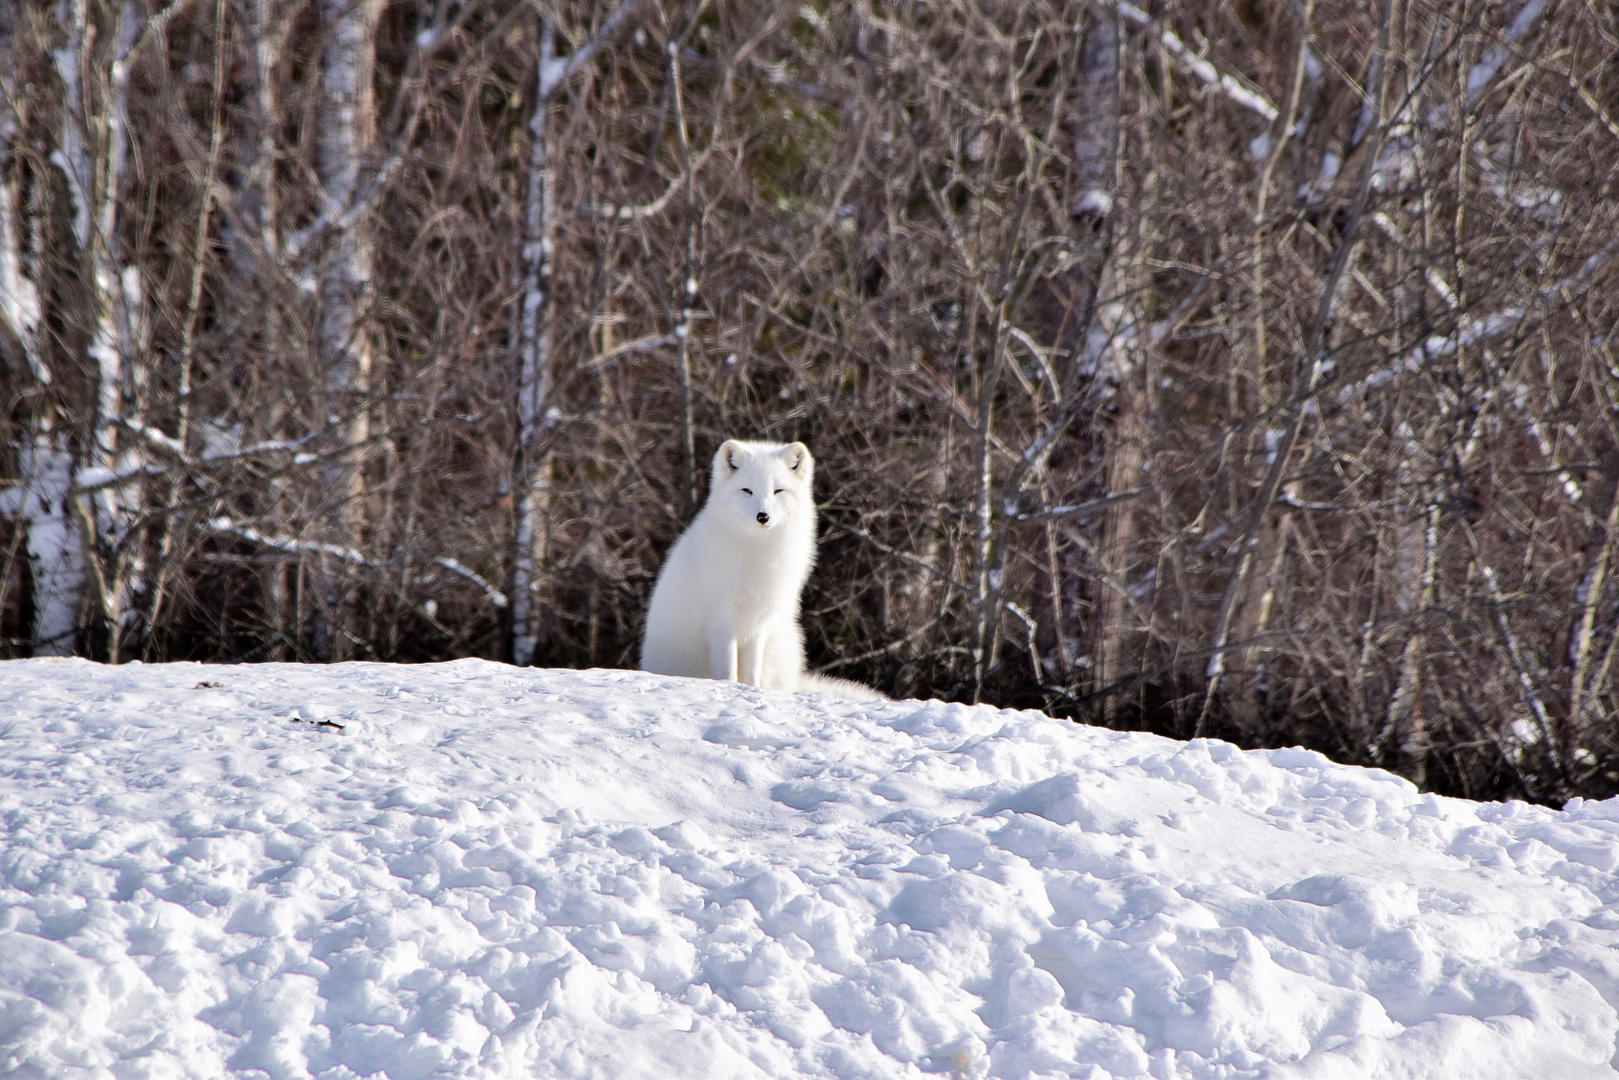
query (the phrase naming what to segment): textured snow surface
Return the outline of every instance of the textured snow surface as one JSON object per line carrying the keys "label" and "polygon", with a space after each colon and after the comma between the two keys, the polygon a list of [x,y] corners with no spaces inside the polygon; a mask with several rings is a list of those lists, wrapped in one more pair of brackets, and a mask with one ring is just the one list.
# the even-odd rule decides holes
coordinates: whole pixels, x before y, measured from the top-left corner
{"label": "textured snow surface", "polygon": [[1032,714],[933,702],[855,703],[618,671],[551,672],[470,660],[435,666],[123,666],[44,660],[0,663],[0,1072],[9,1077],[650,1077],[1574,1077],[1614,1075],[1619,995],[1619,804],[1586,802],[1562,811],[1434,798],[1383,772],[1340,766],[1302,749],[1260,752],[1088,728]]}

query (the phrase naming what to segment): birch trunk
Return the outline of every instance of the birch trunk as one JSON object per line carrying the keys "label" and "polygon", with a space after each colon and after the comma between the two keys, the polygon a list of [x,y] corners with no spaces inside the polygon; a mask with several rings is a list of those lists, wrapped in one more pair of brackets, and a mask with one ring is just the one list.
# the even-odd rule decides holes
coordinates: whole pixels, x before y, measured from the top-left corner
{"label": "birch trunk", "polygon": [[[327,423],[337,427],[347,452],[339,462],[323,470],[335,542],[355,548],[364,546],[364,446],[370,434],[369,394],[373,361],[365,321],[372,276],[373,248],[370,215],[362,214],[336,233],[319,283],[320,311],[317,348],[324,384]],[[347,207],[357,198],[360,176],[375,139],[373,80],[376,29],[382,0],[324,0],[322,10],[328,37],[322,60],[322,93],[318,169],[324,196],[330,206]],[[356,615],[346,597],[347,563],[335,563],[336,569],[318,571],[318,609],[313,651],[322,659],[345,660],[355,639]]]}
{"label": "birch trunk", "polygon": [[[1137,388],[1141,369],[1133,305],[1113,298],[1135,295],[1131,274],[1110,248],[1091,266],[1093,321],[1082,344],[1085,369],[1114,386],[1114,420],[1103,436],[1106,492],[1110,496],[1139,486],[1145,448],[1144,402]],[[1119,184],[1121,137],[1121,38],[1113,13],[1101,14],[1089,29],[1084,40],[1075,115],[1079,118],[1074,140],[1076,178],[1080,193],[1074,216],[1082,227],[1111,232],[1117,227],[1114,206]],[[1096,690],[1113,686],[1131,666],[1128,575],[1136,525],[1133,500],[1111,503],[1103,513],[1097,556],[1097,593],[1092,650]],[[1102,699],[1103,722],[1113,722],[1119,711],[1119,697],[1111,694]]]}
{"label": "birch trunk", "polygon": [[[1062,378],[1041,358],[1044,352],[1011,320],[1023,297],[1017,285],[1017,247],[1049,157],[1046,149],[1057,144],[1064,111],[1057,97],[1035,153],[1024,170],[1021,204],[1013,219],[1006,259],[1000,268],[990,308],[995,319],[988,366],[979,388],[978,458],[977,637],[974,683],[976,696],[982,691],[985,675],[996,666],[1001,611],[1005,610],[1025,626],[1034,682],[1045,682],[1037,645],[1039,627],[1022,606],[1004,597],[1005,574],[1010,554],[1006,526],[1023,518],[1023,499],[1042,479],[1056,443],[1075,419],[1086,377],[1118,384],[1139,370],[1138,301],[1133,294],[1128,302],[1097,303],[1101,287],[1116,288],[1115,278],[1134,282],[1136,275],[1109,262],[1112,244],[1103,242],[1088,271],[1070,272],[1066,311],[1059,325],[1053,354],[1068,353],[1068,370]],[[1082,95],[1114,101],[1114,114],[1101,117],[1100,135],[1114,137],[1111,152],[1086,145],[1099,134],[1095,126],[1082,126],[1075,142],[1083,189],[1072,215],[1112,231],[1110,216],[1118,183],[1118,56],[1120,39],[1113,24],[1103,23],[1088,36],[1093,56],[1081,58],[1078,81]],[[1039,400],[1009,352],[1011,339],[1021,340],[1044,366],[1043,380],[1052,397],[1053,411],[1026,445],[1000,485],[1000,521],[993,518],[992,423],[999,380],[1008,373]],[[1079,329],[1070,326],[1076,300],[1084,297]],[[1069,85],[1069,71],[1059,74],[1059,85]],[[1129,258],[1135,258],[1140,246],[1132,244]],[[1054,630],[1061,635],[1060,616]]]}
{"label": "birch trunk", "polygon": [[[74,0],[58,9],[68,31],[68,46],[52,54],[64,92],[58,147],[52,158],[64,176],[73,204],[73,233],[88,295],[88,352],[96,377],[93,416],[75,483],[98,483],[111,474],[131,472],[143,459],[138,444],[120,438],[119,422],[137,420],[143,411],[148,337],[139,267],[124,261],[120,241],[120,199],[129,153],[127,118],[130,81],[137,47],[154,27],[141,21],[137,3],[127,0],[118,9],[110,65],[102,70],[94,56],[88,0]],[[100,485],[88,494],[71,498],[89,502],[77,515],[86,531],[81,550],[98,563],[76,577],[96,590],[96,608],[101,613],[104,654],[109,661],[117,661],[130,593],[139,589],[142,562],[139,537],[133,533],[143,511],[139,483]]]}
{"label": "birch trunk", "polygon": [[996,341],[992,341],[987,369],[981,374],[975,436],[974,565],[975,628],[973,702],[981,700],[985,679],[993,665],[999,618],[999,605],[995,599],[1002,585],[999,568],[995,566],[995,551],[993,447],[994,403],[1003,351],[1000,329],[997,325]]}
{"label": "birch trunk", "polygon": [[43,224],[38,204],[25,205],[22,186],[24,158],[16,152],[22,138],[22,120],[11,106],[20,99],[14,60],[15,11],[8,7],[0,11],[0,330],[7,367],[37,384],[18,448],[18,484],[0,490],[0,511],[17,520],[31,568],[34,620],[28,631],[35,656],[73,655],[85,580],[82,538],[67,509],[75,462],[63,436],[52,428],[52,404],[45,391],[53,380],[41,350],[40,331],[43,314],[37,278]]}
{"label": "birch trunk", "polygon": [[42,315],[40,295],[36,279],[38,250],[35,242],[41,227],[35,208],[24,206],[22,175],[25,159],[15,151],[22,136],[21,119],[11,106],[21,100],[14,64],[14,12],[7,6],[0,10],[0,334],[5,335],[0,343],[10,367],[20,372],[26,370],[37,383],[48,383],[51,379],[39,351],[39,331]]}
{"label": "birch trunk", "polygon": [[[1130,565],[1136,526],[1133,500],[1126,499],[1110,504],[1103,514],[1100,543],[1097,551],[1099,582],[1095,621],[1095,678],[1099,691],[1115,684],[1136,665],[1131,636],[1135,633],[1128,594]],[[1139,370],[1131,348],[1119,347],[1110,363],[1119,380],[1114,421],[1105,436],[1107,494],[1113,495],[1136,488],[1141,482],[1147,434],[1142,397],[1137,388]],[[1115,721],[1121,704],[1119,695],[1111,694],[1102,699],[1103,723]]]}
{"label": "birch trunk", "polygon": [[[282,33],[276,26],[277,0],[254,0],[244,29],[247,49],[252,58],[250,103],[242,146],[240,188],[236,196],[237,216],[250,235],[238,236],[227,214],[220,230],[227,241],[233,279],[246,288],[256,281],[264,298],[260,341],[264,354],[272,357],[289,346],[277,292],[282,284],[278,273],[268,265],[267,254],[280,251],[277,125],[279,106],[274,80],[281,56]],[[291,659],[299,617],[288,578],[301,575],[299,562],[269,563],[259,571],[264,617],[270,635],[263,656],[268,661]],[[266,508],[277,520],[287,518],[284,480],[274,477],[266,487]],[[266,417],[260,429],[273,434],[274,418]]]}
{"label": "birch trunk", "polygon": [[553,252],[553,187],[549,119],[552,97],[620,26],[634,5],[634,0],[625,0],[604,20],[591,39],[563,60],[556,53],[557,28],[553,18],[540,17],[540,55],[535,79],[536,99],[529,127],[532,137],[524,209],[522,300],[518,333],[518,374],[514,409],[518,429],[514,456],[513,483],[516,524],[513,541],[510,640],[512,663],[524,667],[533,663],[541,638],[537,615],[538,586],[548,540],[548,490],[544,481],[548,460],[540,443],[558,415],[550,403],[552,383],[549,313]]}
{"label": "birch trunk", "polygon": [[549,322],[547,318],[551,284],[552,234],[552,185],[548,116],[555,83],[556,26],[551,19],[542,17],[534,112],[529,124],[532,139],[525,202],[525,224],[522,252],[523,278],[516,410],[518,430],[514,468],[516,527],[511,596],[511,652],[514,665],[532,665],[540,639],[536,608],[536,591],[547,539],[547,489],[544,481],[540,445],[551,391]]}
{"label": "birch trunk", "polygon": [[[1418,622],[1408,636],[1402,651],[1398,681],[1384,720],[1383,728],[1370,747],[1374,759],[1380,756],[1388,739],[1397,740],[1402,754],[1414,767],[1416,774],[1413,778],[1420,783],[1425,773],[1429,740],[1420,706],[1421,678],[1421,658],[1427,641],[1422,624]],[[1440,513],[1438,505],[1430,502],[1419,520],[1402,523],[1399,545],[1407,551],[1402,557],[1399,611],[1407,615],[1420,612],[1433,604]],[[1408,579],[1410,552],[1419,521],[1421,537],[1420,567],[1417,571],[1413,590]]]}
{"label": "birch trunk", "polygon": [[71,490],[75,467],[74,457],[61,433],[53,430],[45,419],[36,426],[32,441],[19,449],[22,486],[0,495],[20,494],[15,510],[27,531],[26,545],[33,576],[34,623],[31,634],[35,656],[73,656],[83,607],[87,572],[82,534],[70,511]]}
{"label": "birch trunk", "polygon": [[[278,106],[273,79],[280,59],[281,37],[275,24],[277,0],[252,0],[240,25],[244,48],[253,62],[245,67],[244,108],[242,137],[234,141],[236,167],[224,176],[232,191],[232,213],[225,215],[220,227],[234,281],[247,289],[256,278],[260,288],[269,291],[278,281],[266,265],[267,255],[281,251],[277,228],[278,208],[276,124]],[[275,327],[267,323],[263,328],[265,348],[274,348],[280,340]],[[267,316],[277,309],[272,300],[264,305]]]}
{"label": "birch trunk", "polygon": [[672,38],[668,45],[669,67],[678,144],[681,157],[685,198],[685,270],[681,296],[681,313],[675,330],[678,346],[678,371],[682,394],[682,419],[688,514],[693,516],[698,508],[699,467],[696,456],[691,371],[691,337],[694,308],[698,289],[697,272],[697,233],[698,211],[695,201],[693,169],[685,117],[679,41]]}

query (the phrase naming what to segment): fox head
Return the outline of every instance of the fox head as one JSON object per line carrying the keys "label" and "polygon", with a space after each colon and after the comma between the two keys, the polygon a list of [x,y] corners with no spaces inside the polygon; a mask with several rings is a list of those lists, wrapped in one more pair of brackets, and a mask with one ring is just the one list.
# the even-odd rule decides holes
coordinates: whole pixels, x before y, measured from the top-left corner
{"label": "fox head", "polygon": [[814,508],[812,492],[813,459],[804,443],[785,444],[726,440],[714,456],[708,506],[718,511],[721,518],[733,526],[763,531],[802,521],[806,515],[813,521]]}

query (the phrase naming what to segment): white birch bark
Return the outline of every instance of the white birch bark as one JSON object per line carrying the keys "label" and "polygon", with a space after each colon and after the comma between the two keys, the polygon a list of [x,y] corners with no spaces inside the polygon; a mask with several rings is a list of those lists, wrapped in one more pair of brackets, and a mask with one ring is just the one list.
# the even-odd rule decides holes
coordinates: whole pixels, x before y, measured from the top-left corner
{"label": "white birch bark", "polygon": [[698,469],[695,446],[690,358],[691,335],[694,311],[699,286],[697,278],[697,230],[698,212],[695,202],[693,167],[685,115],[679,42],[673,39],[668,43],[669,67],[677,137],[681,160],[685,198],[685,271],[681,302],[681,312],[675,331],[678,348],[678,371],[682,394],[682,418],[688,513],[696,513],[698,494]]}
{"label": "white birch bark", "polygon": [[48,418],[42,417],[34,426],[28,441],[18,448],[20,484],[0,490],[0,511],[18,519],[26,533],[26,547],[33,579],[34,622],[30,632],[35,656],[65,656],[74,654],[84,596],[86,569],[82,535],[69,510],[74,472],[74,457],[61,433],[51,429]]}
{"label": "white birch bark", "polygon": [[[58,146],[51,158],[63,174],[73,205],[72,230],[89,295],[89,356],[97,378],[93,416],[78,472],[94,477],[139,474],[142,456],[138,445],[120,446],[119,420],[141,412],[140,396],[146,384],[147,326],[139,267],[125,262],[119,244],[121,194],[129,153],[127,117],[130,80],[139,47],[183,6],[176,2],[146,22],[134,0],[119,4],[109,68],[100,70],[92,53],[88,0],[64,0],[57,13],[67,30],[65,45],[52,55],[63,90]],[[90,488],[88,511],[77,515],[90,531],[81,550],[98,563],[90,573],[62,577],[86,582],[97,590],[97,607],[105,622],[108,658],[116,660],[130,594],[140,587],[141,551],[132,530],[143,512],[140,484],[86,485],[75,481],[75,488]]]}
{"label": "white birch bark", "polygon": [[[252,0],[243,20],[244,49],[252,58],[252,90],[241,142],[240,187],[234,199],[236,214],[223,214],[220,231],[228,249],[232,278],[245,289],[256,280],[265,293],[261,339],[267,354],[289,348],[281,307],[274,292],[285,279],[272,264],[280,250],[277,123],[279,108],[275,79],[286,29],[278,0]],[[293,626],[298,616],[295,610],[289,617],[289,578],[300,574],[298,561],[272,562],[259,569],[263,610],[271,636],[264,655],[270,661],[289,659],[297,634]],[[285,515],[286,478],[272,476],[267,485],[264,508],[277,519]],[[267,416],[260,422],[268,429],[275,421]],[[241,223],[239,233],[233,217]]]}
{"label": "white birch bark", "polygon": [[[1096,313],[1083,347],[1084,369],[1111,387],[1114,403],[1113,421],[1104,434],[1106,494],[1115,495],[1140,484],[1147,434],[1142,395],[1136,391],[1143,366],[1133,304],[1117,298],[1136,295],[1129,256],[1121,252],[1096,269]],[[1082,223],[1118,230],[1122,223],[1111,219],[1118,179],[1121,143],[1119,29],[1110,13],[1101,14],[1089,28],[1083,47],[1076,112],[1079,121],[1074,141],[1076,179],[1081,192],[1075,214]],[[1135,541],[1134,503],[1123,499],[1104,509],[1096,555],[1097,584],[1093,647],[1095,689],[1101,692],[1114,685],[1130,666],[1131,607],[1127,593],[1131,551]],[[1108,694],[1100,700],[1103,723],[1112,723],[1119,709],[1119,694]],[[1169,42],[1160,37],[1159,46],[1172,52]],[[1128,4],[1118,9],[1129,19]]]}
{"label": "white birch bark", "polygon": [[534,593],[546,542],[546,494],[537,457],[550,394],[550,338],[547,311],[551,285],[552,238],[551,233],[552,189],[548,119],[551,97],[559,83],[555,70],[556,27],[552,19],[542,17],[535,107],[529,126],[532,140],[525,203],[525,227],[522,253],[523,277],[516,412],[519,426],[515,467],[516,532],[511,601],[513,664],[531,666],[539,640]]}
{"label": "white birch bark", "polygon": [[[1402,616],[1419,618],[1410,631],[1403,646],[1398,679],[1379,730],[1375,732],[1367,747],[1373,760],[1380,760],[1390,740],[1398,740],[1399,749],[1419,774],[1424,773],[1428,741],[1426,727],[1418,710],[1426,636],[1420,613],[1432,605],[1436,581],[1440,500],[1430,492],[1426,498],[1404,509],[1395,540],[1396,611]],[[1407,423],[1401,422],[1398,432],[1405,442],[1396,480],[1397,491],[1415,493],[1420,485],[1417,464],[1427,460],[1425,449]]]}
{"label": "white birch bark", "polygon": [[[232,189],[231,213],[225,214],[218,230],[226,248],[232,277],[245,287],[257,275],[266,287],[276,282],[274,273],[266,273],[264,264],[282,251],[277,229],[278,207],[276,123],[278,105],[273,82],[286,27],[278,22],[278,0],[253,0],[244,7],[240,28],[243,49],[251,59],[247,81],[251,92],[245,96],[242,137],[234,140],[236,170],[227,171],[224,178]],[[275,325],[266,325],[263,332],[268,343],[280,340]],[[274,311],[274,304],[266,304],[267,314]]]}
{"label": "white birch bark", "polygon": [[[42,397],[25,421],[23,441],[18,448],[18,484],[0,490],[0,512],[16,519],[31,567],[34,621],[29,630],[35,656],[70,655],[74,652],[84,580],[82,539],[66,508],[75,464],[63,437],[52,429],[50,403]],[[51,383],[51,373],[40,351],[39,331],[43,314],[35,273],[42,225],[33,208],[22,205],[20,172],[23,164],[14,152],[22,136],[20,120],[12,108],[19,91],[13,60],[15,11],[0,9],[0,316],[14,366],[43,387]]]}
{"label": "white birch bark", "polygon": [[[51,377],[38,349],[38,332],[42,313],[38,291],[29,265],[28,246],[24,237],[32,230],[25,223],[25,213],[19,205],[20,199],[19,184],[9,174],[0,185],[0,319],[4,319],[4,330],[19,354],[15,361],[37,382],[48,384]],[[0,145],[0,168],[10,155],[9,146]]]}
{"label": "white birch bark", "polygon": [[[318,166],[325,201],[332,206],[345,206],[354,198],[364,161],[374,142],[375,114],[372,81],[375,59],[375,35],[382,0],[324,0],[323,11],[328,37],[322,61],[322,100]],[[371,361],[369,342],[361,324],[372,275],[373,247],[368,223],[360,220],[337,235],[320,284],[319,358],[326,382],[328,421],[346,413],[345,443],[362,443],[368,434],[368,412],[345,401],[347,393],[368,390]],[[337,474],[327,478],[352,488],[359,478],[356,471],[346,479]]]}
{"label": "white birch bark", "polygon": [[624,0],[588,41],[567,58],[556,57],[556,24],[542,15],[534,110],[529,125],[532,140],[528,168],[521,261],[523,270],[518,339],[518,374],[514,407],[518,428],[514,458],[514,501],[516,521],[510,596],[512,661],[519,666],[532,665],[539,642],[536,589],[547,540],[547,493],[544,483],[542,440],[559,415],[550,402],[552,383],[549,312],[553,250],[553,178],[550,154],[549,114],[553,97],[619,27],[634,6],[634,0]]}
{"label": "white birch bark", "polygon": [[[324,0],[323,9],[328,38],[322,61],[322,100],[318,163],[323,197],[330,206],[346,206],[352,201],[359,183],[361,170],[374,141],[375,113],[372,83],[375,60],[375,36],[382,0]],[[371,230],[360,221],[338,234],[320,285],[321,312],[318,346],[332,416],[343,410],[346,392],[367,390],[371,359],[369,346],[360,324],[372,274]],[[354,443],[365,439],[367,423],[365,409],[355,409],[347,442]]]}
{"label": "white birch bark", "polygon": [[14,11],[7,7],[0,9],[0,318],[11,345],[21,354],[13,359],[19,368],[26,368],[35,381],[48,384],[51,378],[37,347],[42,312],[33,259],[40,228],[36,215],[22,205],[21,180],[22,160],[14,153],[21,135],[20,120],[12,106],[20,97],[14,62]]}
{"label": "white birch bark", "polygon": [[1479,561],[1479,569],[1490,605],[1493,619],[1514,671],[1518,690],[1533,719],[1533,737],[1530,743],[1537,743],[1553,767],[1559,780],[1566,780],[1567,770],[1555,739],[1552,722],[1537,684],[1535,669],[1528,653],[1512,627],[1494,569],[1487,562]]}
{"label": "white birch bark", "polygon": [[[375,134],[373,79],[376,29],[382,0],[323,0],[321,11],[327,34],[322,60],[322,91],[317,168],[327,207],[345,207],[353,201]],[[320,276],[317,350],[324,383],[325,424],[338,427],[344,447],[359,448],[370,436],[367,396],[370,388],[372,359],[365,319],[372,277],[373,247],[369,215],[362,215],[335,235]],[[344,544],[359,546],[364,522],[364,454],[354,451],[321,470],[327,496],[332,502],[329,521],[336,538]],[[318,608],[313,650],[320,659],[345,659],[352,635],[348,624],[353,615],[343,598],[342,571],[317,573]]]}

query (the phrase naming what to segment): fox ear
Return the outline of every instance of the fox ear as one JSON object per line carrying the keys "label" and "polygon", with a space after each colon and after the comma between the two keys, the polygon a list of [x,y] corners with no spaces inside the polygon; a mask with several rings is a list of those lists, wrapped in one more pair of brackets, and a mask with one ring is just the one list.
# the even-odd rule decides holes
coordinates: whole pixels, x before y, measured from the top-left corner
{"label": "fox ear", "polygon": [[799,441],[787,446],[783,452],[791,470],[798,473],[803,474],[808,471],[806,466],[812,464],[813,460],[806,446]]}
{"label": "fox ear", "polygon": [[744,461],[746,457],[746,450],[737,440],[727,440],[718,450],[715,461],[716,469],[722,461],[733,473],[741,467],[738,461],[739,454]]}

